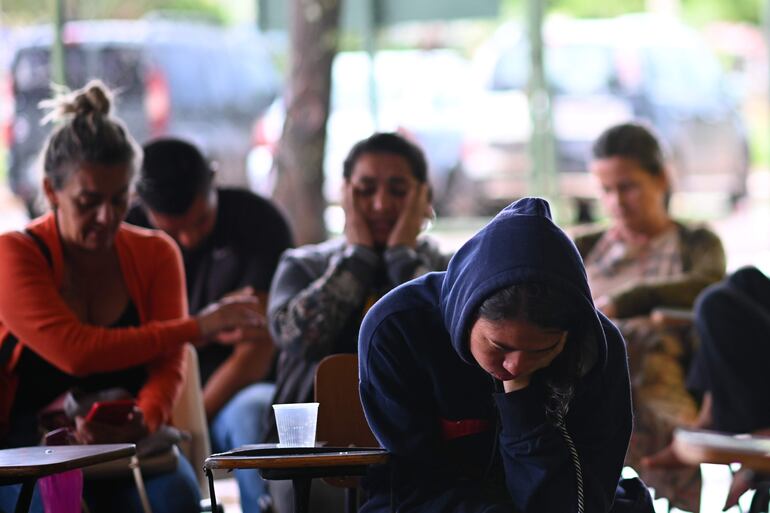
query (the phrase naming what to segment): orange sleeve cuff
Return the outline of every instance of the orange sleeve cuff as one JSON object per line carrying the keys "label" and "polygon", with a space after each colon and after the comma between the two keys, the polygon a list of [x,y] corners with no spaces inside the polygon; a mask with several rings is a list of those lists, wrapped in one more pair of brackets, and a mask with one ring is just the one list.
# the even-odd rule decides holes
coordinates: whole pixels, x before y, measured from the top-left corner
{"label": "orange sleeve cuff", "polygon": [[163,413],[158,405],[148,400],[139,400],[137,403],[144,416],[146,426],[150,433],[154,433],[164,422],[164,417]]}
{"label": "orange sleeve cuff", "polygon": [[198,321],[193,316],[170,321],[161,321],[164,325],[164,336],[177,341],[194,343],[200,340],[201,335]]}

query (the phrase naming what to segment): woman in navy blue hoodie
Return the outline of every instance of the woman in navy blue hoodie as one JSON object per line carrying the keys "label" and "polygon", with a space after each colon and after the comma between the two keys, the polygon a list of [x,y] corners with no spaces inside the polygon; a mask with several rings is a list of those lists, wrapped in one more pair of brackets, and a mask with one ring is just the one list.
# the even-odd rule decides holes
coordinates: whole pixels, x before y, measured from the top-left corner
{"label": "woman in navy blue hoodie", "polygon": [[359,337],[360,391],[366,416],[379,442],[392,453],[390,464],[372,471],[367,484],[371,496],[362,511],[490,512],[610,512],[631,433],[632,418],[625,344],[617,329],[593,305],[582,261],[570,239],[551,221],[549,206],[543,199],[523,199],[507,207],[457,252],[446,272],[432,273],[398,287],[382,298],[366,316]]}

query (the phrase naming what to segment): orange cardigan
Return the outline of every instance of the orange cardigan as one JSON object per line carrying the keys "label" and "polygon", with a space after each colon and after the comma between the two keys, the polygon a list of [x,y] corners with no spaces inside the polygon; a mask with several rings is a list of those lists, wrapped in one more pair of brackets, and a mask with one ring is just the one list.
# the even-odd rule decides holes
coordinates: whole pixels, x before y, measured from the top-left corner
{"label": "orange cardigan", "polygon": [[160,425],[169,421],[171,410],[183,383],[185,369],[183,343],[199,337],[199,327],[194,319],[188,318],[183,264],[177,247],[167,236],[157,231],[147,230],[123,224],[116,235],[115,244],[128,293],[139,313],[141,326],[128,328],[108,328],[82,323],[63,300],[59,292],[64,276],[63,254],[54,214],[48,214],[30,223],[28,228],[42,239],[50,250],[53,262],[52,268],[35,242],[19,231],[0,235],[0,342],[11,332],[20,340],[9,363],[13,369],[24,345],[64,372],[79,376],[100,372],[109,372],[143,364],[147,366],[148,378],[137,399],[149,429],[153,431]]}

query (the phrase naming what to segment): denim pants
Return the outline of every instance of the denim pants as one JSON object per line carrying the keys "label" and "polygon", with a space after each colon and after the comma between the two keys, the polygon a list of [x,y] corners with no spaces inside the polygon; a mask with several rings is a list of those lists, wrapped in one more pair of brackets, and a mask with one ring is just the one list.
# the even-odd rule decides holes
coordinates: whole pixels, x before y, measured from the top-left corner
{"label": "denim pants", "polygon": [[[243,445],[263,443],[263,420],[266,416],[266,412],[271,406],[276,386],[272,383],[257,383],[244,388],[231,399],[214,418],[210,425],[210,435],[214,452],[224,452]],[[260,497],[267,494],[267,488],[257,470],[236,470],[235,475],[239,488],[243,513],[259,513],[260,509],[259,502]]]}
{"label": "denim pants", "polygon": [[[200,511],[200,497],[197,480],[190,464],[181,454],[175,471],[144,478],[147,493],[153,513],[188,513]],[[127,513],[139,513],[143,511],[133,478],[112,480],[87,480],[84,484],[84,497],[92,513],[110,512]],[[13,512],[21,489],[21,485],[0,486],[0,512],[7,513]],[[36,484],[31,502],[30,513],[44,513],[41,497],[39,484]]]}

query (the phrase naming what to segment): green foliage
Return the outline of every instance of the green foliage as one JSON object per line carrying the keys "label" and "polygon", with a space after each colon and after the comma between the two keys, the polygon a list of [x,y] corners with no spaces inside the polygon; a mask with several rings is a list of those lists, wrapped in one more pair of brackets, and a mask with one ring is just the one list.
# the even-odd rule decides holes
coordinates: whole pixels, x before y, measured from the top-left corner
{"label": "green foliage", "polygon": [[756,23],[760,23],[761,12],[763,4],[762,0],[681,0],[682,4],[682,8],[686,18],[690,21],[697,24],[701,24],[716,20],[741,21]]}
{"label": "green foliage", "polygon": [[[549,13],[563,13],[574,17],[585,18],[611,17],[623,14],[642,11],[645,7],[645,0],[605,0],[601,3],[594,0],[539,0],[548,1]],[[525,12],[527,0],[502,0],[502,15],[506,18],[522,16]]]}
{"label": "green foliage", "polygon": [[[226,14],[223,9],[221,3],[214,0],[133,0],[128,2],[124,0],[62,0],[64,4],[65,17],[69,19],[128,19],[139,18],[152,11],[160,11],[167,15],[190,16],[220,22],[226,21]],[[3,15],[6,21],[11,23],[50,22],[53,18],[55,0],[2,0]]]}
{"label": "green foliage", "polygon": [[2,6],[3,22],[8,24],[37,22],[53,20],[53,3],[49,0],[2,0]]}
{"label": "green foliage", "polygon": [[552,11],[571,15],[575,17],[584,18],[591,18],[612,17],[634,12],[643,11],[645,6],[645,0],[617,0],[598,2],[591,0],[555,0],[550,3]]}
{"label": "green foliage", "polygon": [[747,112],[746,116],[749,127],[749,142],[751,162],[753,166],[764,168],[770,168],[770,128],[770,120],[766,114],[766,109],[758,109],[758,112]]}
{"label": "green foliage", "polygon": [[[763,0],[680,0],[683,15],[688,21],[698,24],[719,20],[740,21],[756,23],[760,22]],[[647,2],[643,0],[539,0],[549,2],[549,11],[562,13],[576,17],[611,17],[627,13],[645,11]],[[525,11],[527,0],[502,0],[502,17],[521,17]]]}

